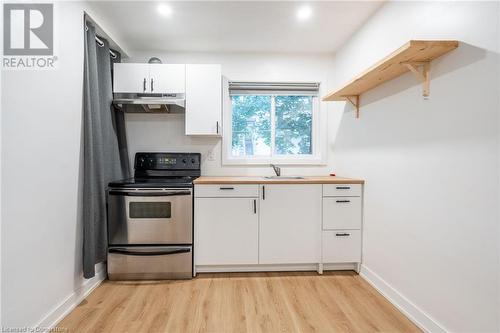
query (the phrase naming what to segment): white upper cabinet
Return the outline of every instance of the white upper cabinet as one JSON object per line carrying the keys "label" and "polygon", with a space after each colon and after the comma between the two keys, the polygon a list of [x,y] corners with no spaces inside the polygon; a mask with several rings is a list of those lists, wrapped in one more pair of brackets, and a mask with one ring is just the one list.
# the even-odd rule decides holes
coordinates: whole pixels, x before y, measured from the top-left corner
{"label": "white upper cabinet", "polygon": [[207,65],[201,64],[186,64],[186,122],[185,135],[205,135],[220,136],[222,132],[221,126],[222,108],[222,79],[221,66],[216,64],[211,64]]}
{"label": "white upper cabinet", "polygon": [[113,92],[122,93],[147,93],[149,90],[149,64],[123,63],[114,63]]}
{"label": "white upper cabinet", "polygon": [[186,88],[185,71],[186,66],[183,64],[151,64],[149,68],[150,84],[150,88],[152,93],[184,93]]}
{"label": "white upper cabinet", "polygon": [[118,93],[185,93],[185,64],[150,64],[128,63],[118,63],[114,65],[114,79],[113,92]]}
{"label": "white upper cabinet", "polygon": [[322,186],[317,184],[307,185],[261,185],[259,248],[259,264],[290,264],[319,263],[321,250],[321,214]]}

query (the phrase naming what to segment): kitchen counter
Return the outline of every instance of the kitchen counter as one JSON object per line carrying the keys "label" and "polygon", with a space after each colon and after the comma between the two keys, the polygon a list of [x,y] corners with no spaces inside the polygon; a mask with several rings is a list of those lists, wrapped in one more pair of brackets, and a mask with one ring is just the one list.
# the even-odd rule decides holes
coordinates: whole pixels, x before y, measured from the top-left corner
{"label": "kitchen counter", "polygon": [[284,179],[268,178],[260,176],[201,176],[192,182],[197,185],[204,184],[364,184],[364,180],[360,179],[356,179],[330,176],[305,176],[300,179],[295,179],[285,178],[288,176],[283,176]]}

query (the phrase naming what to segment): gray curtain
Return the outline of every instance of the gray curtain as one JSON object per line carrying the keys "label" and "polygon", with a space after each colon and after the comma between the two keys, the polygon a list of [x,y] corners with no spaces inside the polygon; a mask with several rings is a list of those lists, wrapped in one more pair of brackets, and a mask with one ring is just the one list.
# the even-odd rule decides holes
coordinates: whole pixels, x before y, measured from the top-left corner
{"label": "gray curtain", "polygon": [[92,278],[95,274],[95,264],[106,261],[107,248],[106,191],[107,185],[110,181],[128,177],[130,173],[129,169],[124,117],[123,113],[114,110],[112,104],[112,76],[109,43],[104,39],[100,38],[104,45],[99,45],[95,39],[95,28],[90,22],[86,22],[85,45],[83,117],[83,196],[82,210],[83,232],[83,269],[85,278]]}

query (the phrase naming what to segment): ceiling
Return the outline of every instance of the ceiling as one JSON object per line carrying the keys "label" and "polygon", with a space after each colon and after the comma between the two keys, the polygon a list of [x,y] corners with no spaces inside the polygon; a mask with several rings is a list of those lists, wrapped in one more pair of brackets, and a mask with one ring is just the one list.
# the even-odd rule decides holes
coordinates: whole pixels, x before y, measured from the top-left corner
{"label": "ceiling", "polygon": [[[99,17],[106,21],[106,26],[112,27],[116,36],[129,51],[200,52],[289,52],[312,53],[333,53],[382,5],[382,1],[323,1],[319,2],[267,1],[183,1],[161,2],[172,13],[161,15],[158,9],[160,2],[138,1],[100,1],[93,3],[94,10],[99,13]],[[309,19],[298,19],[298,10],[309,7],[310,13]]]}

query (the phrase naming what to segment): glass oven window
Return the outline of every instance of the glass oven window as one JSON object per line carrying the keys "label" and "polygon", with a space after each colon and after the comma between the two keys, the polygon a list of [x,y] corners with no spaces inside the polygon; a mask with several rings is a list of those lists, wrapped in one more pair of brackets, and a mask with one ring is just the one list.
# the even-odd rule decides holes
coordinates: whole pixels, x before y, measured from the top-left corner
{"label": "glass oven window", "polygon": [[150,219],[167,218],[171,218],[171,202],[130,202],[129,207],[129,212],[130,218],[139,219]]}

